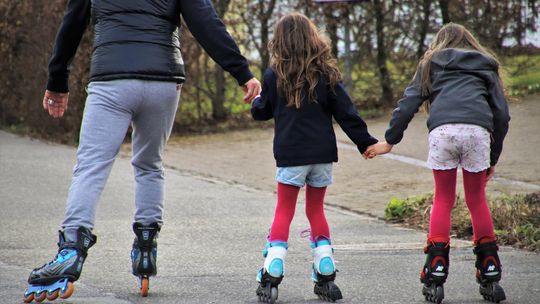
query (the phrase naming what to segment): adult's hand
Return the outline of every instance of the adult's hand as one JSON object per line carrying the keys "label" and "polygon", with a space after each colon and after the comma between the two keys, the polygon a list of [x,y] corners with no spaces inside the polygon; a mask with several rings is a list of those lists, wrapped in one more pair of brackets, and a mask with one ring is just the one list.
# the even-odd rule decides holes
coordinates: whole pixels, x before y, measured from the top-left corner
{"label": "adult's hand", "polygon": [[261,85],[259,81],[254,77],[245,83],[242,87],[243,90],[245,94],[244,98],[244,102],[248,104],[252,102],[254,98],[260,94],[261,90]]}
{"label": "adult's hand", "polygon": [[68,107],[68,99],[69,93],[63,93],[53,92],[46,89],[43,99],[43,108],[48,111],[49,115],[55,118],[59,118],[63,116]]}

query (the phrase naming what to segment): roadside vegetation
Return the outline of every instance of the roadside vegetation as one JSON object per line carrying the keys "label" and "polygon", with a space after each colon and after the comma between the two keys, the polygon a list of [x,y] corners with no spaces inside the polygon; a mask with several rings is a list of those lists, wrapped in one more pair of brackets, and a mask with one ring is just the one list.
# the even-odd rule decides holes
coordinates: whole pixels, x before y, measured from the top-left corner
{"label": "roadside vegetation", "polygon": [[[496,234],[499,244],[525,249],[536,252],[540,252],[540,191],[535,193],[514,195],[504,195],[488,199]],[[392,198],[385,210],[385,217],[388,222],[399,223],[409,227],[427,231],[429,226],[430,213],[434,194],[429,193],[422,196],[410,197],[404,199]],[[471,240],[472,234],[472,227],[467,207],[462,197],[458,197],[452,213],[452,236]]]}

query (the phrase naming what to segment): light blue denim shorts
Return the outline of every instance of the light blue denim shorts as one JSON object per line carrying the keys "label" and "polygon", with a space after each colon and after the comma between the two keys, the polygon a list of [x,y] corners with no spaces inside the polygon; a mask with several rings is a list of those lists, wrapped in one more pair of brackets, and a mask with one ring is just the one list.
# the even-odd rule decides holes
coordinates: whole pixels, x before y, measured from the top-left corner
{"label": "light blue denim shorts", "polygon": [[276,181],[280,183],[291,185],[299,187],[303,187],[306,183],[310,186],[319,188],[328,186],[328,185],[332,184],[332,163],[325,163],[321,164],[313,164],[300,166],[284,167],[278,167],[276,174]]}

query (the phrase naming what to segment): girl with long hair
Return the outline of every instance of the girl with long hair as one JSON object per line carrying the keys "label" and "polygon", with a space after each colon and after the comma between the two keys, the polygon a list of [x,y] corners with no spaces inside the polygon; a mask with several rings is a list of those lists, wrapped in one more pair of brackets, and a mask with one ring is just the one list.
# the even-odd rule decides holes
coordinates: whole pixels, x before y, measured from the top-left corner
{"label": "girl with long hair", "polygon": [[385,135],[386,142],[379,143],[369,148],[365,154],[368,158],[391,151],[393,145],[399,143],[408,124],[423,103],[427,106],[429,113],[427,124],[429,129],[429,154],[427,163],[433,171],[435,191],[431,214],[427,244],[424,250],[427,255],[426,263],[421,273],[421,280],[424,284],[423,294],[427,300],[440,303],[444,297],[443,285],[447,279],[449,262],[451,214],[456,198],[456,178],[458,164],[462,168],[465,198],[471,216],[477,268],[476,276],[480,286],[480,293],[486,299],[497,303],[505,299],[505,292],[498,283],[501,278],[501,268],[492,219],[486,198],[485,189],[487,181],[492,177],[502,149],[510,118],[499,72],[500,64],[494,55],[483,47],[467,29],[460,25],[451,23],[446,25],[438,32],[430,46],[421,59],[412,82],[405,90],[403,98],[399,100],[398,107],[394,110]]}
{"label": "girl with long hair", "polygon": [[284,275],[284,264],[288,246],[289,228],[295,212],[295,208],[300,188],[306,186],[306,214],[310,224],[313,261],[312,279],[315,283],[314,291],[320,298],[334,301],[342,298],[341,291],[334,283],[336,272],[329,228],[325,215],[323,206],[326,189],[332,182],[332,163],[338,161],[336,139],[332,123],[333,117],[362,153],[370,146],[378,141],[368,133],[366,125],[360,116],[340,81],[340,73],[328,43],[310,20],[302,14],[292,13],[281,18],[274,28],[274,35],[269,44],[272,61],[272,66],[264,74],[262,94],[252,102],[252,117],[257,120],[268,120],[274,118],[275,128],[273,150],[277,165],[277,203],[274,219],[267,240],[267,244],[264,252],[265,262],[257,277],[259,284],[257,294],[261,301],[273,303],[277,298],[277,288]]}

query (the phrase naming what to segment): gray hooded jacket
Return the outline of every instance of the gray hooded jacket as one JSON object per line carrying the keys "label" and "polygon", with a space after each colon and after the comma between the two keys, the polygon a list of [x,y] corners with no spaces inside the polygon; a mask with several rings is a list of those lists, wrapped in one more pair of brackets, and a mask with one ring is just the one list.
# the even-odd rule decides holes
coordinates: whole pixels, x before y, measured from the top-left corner
{"label": "gray hooded jacket", "polygon": [[497,63],[491,58],[475,51],[449,48],[436,53],[432,58],[430,74],[432,86],[430,96],[423,96],[421,92],[421,72],[419,67],[415,77],[405,90],[403,96],[398,102],[397,108],[393,111],[389,126],[385,134],[386,141],[390,144],[396,144],[400,142],[405,130],[419,108],[427,100],[430,104],[430,111],[427,123],[429,131],[441,125],[452,123],[461,123],[478,125],[490,131],[492,135],[491,152],[491,166],[496,164],[502,150],[504,138],[508,130],[508,123],[510,119],[507,103],[499,79]]}

